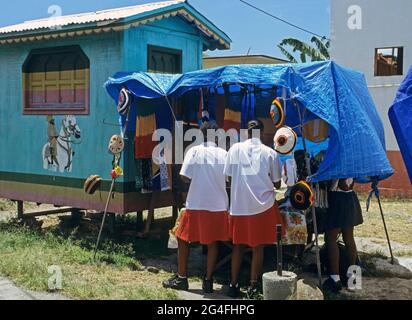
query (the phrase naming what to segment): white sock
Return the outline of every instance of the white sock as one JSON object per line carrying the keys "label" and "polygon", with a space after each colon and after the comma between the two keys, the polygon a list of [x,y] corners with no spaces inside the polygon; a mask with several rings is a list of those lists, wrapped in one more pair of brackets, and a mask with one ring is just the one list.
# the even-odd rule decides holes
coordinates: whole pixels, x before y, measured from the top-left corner
{"label": "white sock", "polygon": [[341,281],[340,280],[340,276],[338,275],[330,275],[330,279],[331,277],[334,281],[335,282]]}
{"label": "white sock", "polygon": [[186,279],[187,277],[180,276],[178,273],[178,277],[181,279]]}

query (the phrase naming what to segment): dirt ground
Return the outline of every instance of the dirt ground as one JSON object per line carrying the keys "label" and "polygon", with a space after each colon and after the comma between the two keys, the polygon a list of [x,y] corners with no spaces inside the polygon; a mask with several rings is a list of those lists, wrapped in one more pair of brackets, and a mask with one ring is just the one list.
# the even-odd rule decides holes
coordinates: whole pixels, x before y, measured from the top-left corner
{"label": "dirt ground", "polygon": [[[7,252],[0,252],[0,259],[4,263],[0,267],[0,275],[6,276],[26,289],[37,291],[47,291],[43,280],[44,270],[40,272],[36,257],[36,253],[49,260],[49,255],[43,256],[45,251],[63,257],[68,283],[62,294],[75,299],[165,299],[219,299],[224,298],[229,276],[229,264],[216,273],[217,287],[217,295],[203,296],[200,290],[200,281],[205,263],[205,256],[201,246],[194,246],[190,259],[190,280],[192,291],[188,293],[180,293],[176,296],[174,292],[161,288],[161,281],[176,271],[176,250],[167,249],[168,236],[167,231],[170,227],[171,208],[156,210],[156,221],[148,239],[136,239],[136,224],[135,215],[117,217],[115,235],[105,234],[102,254],[105,263],[96,265],[89,260],[97,233],[101,215],[86,219],[78,226],[74,227],[66,223],[71,217],[67,215],[43,217],[37,219],[37,223],[28,227],[37,230],[36,237],[41,240],[38,244],[16,236],[16,241],[29,241],[20,248],[16,242],[15,258],[7,260]],[[340,296],[325,297],[329,299],[412,299],[412,277],[408,278],[412,271],[412,201],[398,200],[384,200],[383,204],[387,224],[397,262],[402,264],[402,277],[375,268],[370,259],[378,258],[384,260],[389,254],[381,217],[375,201],[367,214],[364,209],[364,224],[356,230],[358,248],[371,271],[367,272],[363,280],[363,289],[356,292],[343,292]],[[15,217],[15,203],[0,200],[0,221]],[[50,245],[48,234],[66,239],[75,239],[72,244],[64,242],[64,247]],[[274,250],[268,250],[265,265],[266,271],[273,271],[275,264]],[[39,206],[29,203],[24,205],[28,211],[50,208],[46,205]],[[284,268],[300,273],[301,267],[289,262]],[[246,260],[242,273],[242,280],[247,283],[248,264]],[[316,274],[310,274],[304,276],[316,282]],[[143,283],[145,284],[141,290],[135,288]],[[223,248],[222,257],[229,253]],[[60,251],[69,248],[70,253]],[[27,257],[27,250],[32,250],[31,254]],[[34,266],[26,266],[28,260]],[[366,202],[361,198],[363,209]],[[23,267],[16,262],[21,260]]]}

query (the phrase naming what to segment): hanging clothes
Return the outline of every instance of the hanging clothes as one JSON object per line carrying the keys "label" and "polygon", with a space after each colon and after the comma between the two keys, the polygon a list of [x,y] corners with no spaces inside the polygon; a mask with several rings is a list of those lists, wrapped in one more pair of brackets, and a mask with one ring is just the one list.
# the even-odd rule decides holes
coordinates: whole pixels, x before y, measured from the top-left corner
{"label": "hanging clothes", "polygon": [[156,141],[153,141],[152,136],[156,129],[156,112],[157,104],[154,99],[145,99],[141,98],[137,99],[136,122],[135,147],[135,159],[140,159],[151,158],[153,150],[157,143]]}
{"label": "hanging clothes", "polygon": [[272,102],[276,96],[276,89],[265,91],[255,92],[254,97],[255,102],[254,113],[254,118],[259,120],[263,123],[264,127],[263,135],[261,140],[268,146],[273,147],[273,138],[276,132],[276,128],[273,121],[270,117],[270,111]]}
{"label": "hanging clothes", "polygon": [[179,100],[178,107],[179,118],[183,121],[184,124],[188,124],[192,126],[199,126],[199,120],[201,117],[201,97],[200,90],[194,90],[188,92],[182,96]]}
{"label": "hanging clothes", "polygon": [[242,90],[241,92],[233,94],[230,93],[228,86],[224,88],[225,104],[224,121],[223,128],[226,132],[231,129],[235,129],[238,133],[241,129],[242,115],[242,104],[244,99],[246,95],[246,92]]}
{"label": "hanging clothes", "polygon": [[[158,129],[168,129],[171,133],[173,126],[173,117],[169,106],[166,99],[161,98],[159,99],[139,99],[137,111],[136,124],[135,149],[134,151],[135,157],[135,178],[136,190],[145,193],[156,191],[164,191],[172,188],[172,182],[171,165],[166,163],[163,150],[161,154],[154,155],[153,152],[155,148],[160,141],[153,141],[153,133]],[[156,156],[156,161],[153,160]]]}
{"label": "hanging clothes", "polygon": [[214,111],[215,119],[219,128],[225,128],[225,122],[226,102],[226,97],[224,94],[220,94],[216,91],[213,96],[212,100],[214,103]]}
{"label": "hanging clothes", "polygon": [[136,190],[142,193],[149,193],[153,191],[152,176],[152,160],[151,158],[149,159],[136,159],[135,162],[135,174]]}
{"label": "hanging clothes", "polygon": [[[314,207],[317,208],[322,209],[326,209],[329,207],[328,198],[328,184],[325,182],[317,182],[313,184],[314,198]],[[325,153],[324,151],[320,151],[320,152],[315,155],[316,156],[311,157],[310,163],[311,169],[312,174],[315,174],[318,170],[322,161],[323,161]]]}

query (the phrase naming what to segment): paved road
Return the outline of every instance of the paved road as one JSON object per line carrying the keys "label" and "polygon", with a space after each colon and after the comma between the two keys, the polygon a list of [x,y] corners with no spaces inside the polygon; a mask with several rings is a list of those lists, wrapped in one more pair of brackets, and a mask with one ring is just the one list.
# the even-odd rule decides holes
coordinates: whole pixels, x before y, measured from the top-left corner
{"label": "paved road", "polygon": [[22,290],[13,284],[12,282],[5,278],[0,278],[0,300],[35,300],[34,296]]}
{"label": "paved road", "polygon": [[55,293],[50,293],[26,291],[19,288],[12,282],[6,278],[0,277],[0,300],[67,300],[67,298]]}

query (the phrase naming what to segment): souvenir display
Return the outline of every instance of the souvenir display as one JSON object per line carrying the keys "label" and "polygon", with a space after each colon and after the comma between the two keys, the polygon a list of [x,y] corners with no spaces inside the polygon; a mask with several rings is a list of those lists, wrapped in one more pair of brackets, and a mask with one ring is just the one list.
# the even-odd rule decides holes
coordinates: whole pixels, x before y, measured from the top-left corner
{"label": "souvenir display", "polygon": [[110,174],[112,178],[113,179],[117,179],[119,177],[123,175],[123,171],[121,167],[117,165],[110,173]]}
{"label": "souvenir display", "polygon": [[280,210],[285,227],[285,234],[281,242],[285,245],[305,245],[307,240],[308,233],[307,228],[307,224],[305,215],[300,211],[290,207],[284,206],[286,207],[280,207]]}
{"label": "souvenir display", "polygon": [[226,103],[224,111],[224,124],[223,128],[226,132],[227,131],[231,129],[234,129],[238,131],[241,129],[242,109],[242,99],[243,97],[241,95],[233,96],[226,94],[226,98],[225,101]]}
{"label": "souvenir display", "polygon": [[293,129],[290,128],[290,127],[284,126],[280,128],[279,128],[276,133],[274,139],[274,150],[283,155],[285,155],[290,154],[294,149],[296,145],[297,141],[297,136]]}
{"label": "souvenir display", "polygon": [[284,108],[281,101],[283,101],[281,99],[277,98],[273,100],[270,110],[270,117],[275,125],[275,128],[277,128],[281,127],[284,123],[285,118],[284,115]]}
{"label": "souvenir display", "polygon": [[312,142],[318,143],[323,141],[327,139],[329,134],[329,125],[324,120],[320,119],[315,119],[304,124],[302,132],[303,137],[308,140]]}
{"label": "souvenir display", "polygon": [[297,209],[298,210],[306,210],[312,206],[314,202],[314,194],[310,186],[304,181],[300,181],[294,185],[291,189],[290,194],[290,202],[293,208]]}
{"label": "souvenir display", "polygon": [[124,145],[124,140],[121,136],[117,135],[113,135],[110,140],[108,148],[109,152],[114,155],[120,154],[124,149],[125,143]]}
{"label": "souvenir display", "polygon": [[125,88],[122,88],[119,94],[119,98],[117,108],[118,113],[122,115],[123,115],[127,114],[130,109],[132,101],[133,101],[133,96],[131,92]]}
{"label": "souvenir display", "polygon": [[91,195],[95,193],[98,188],[100,187],[102,179],[101,178],[99,175],[90,175],[85,181],[84,186],[84,190],[86,193]]}

